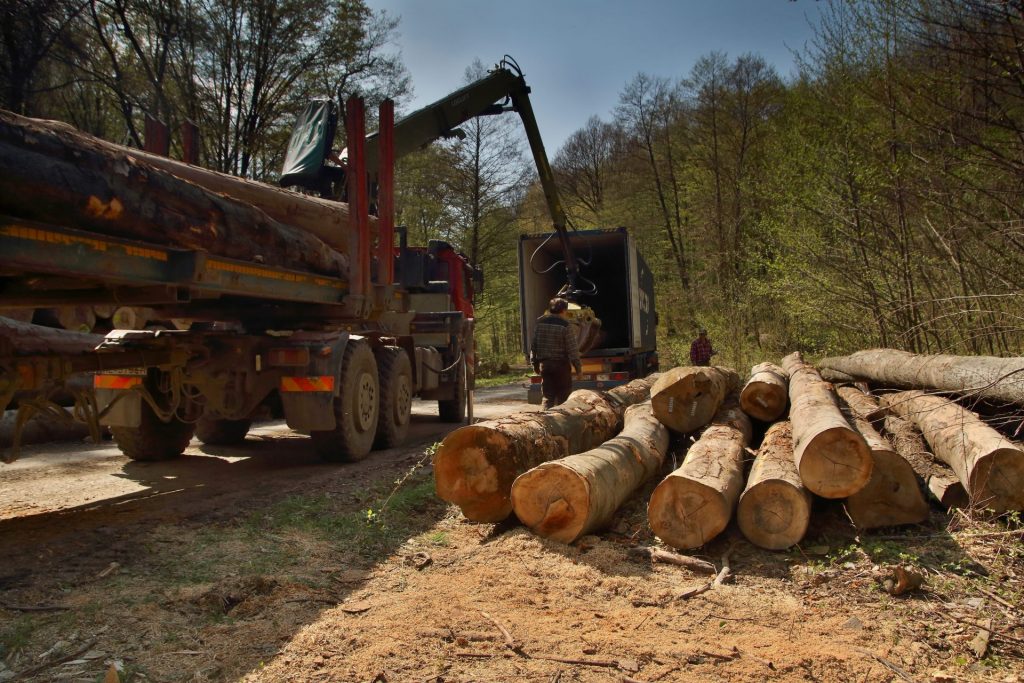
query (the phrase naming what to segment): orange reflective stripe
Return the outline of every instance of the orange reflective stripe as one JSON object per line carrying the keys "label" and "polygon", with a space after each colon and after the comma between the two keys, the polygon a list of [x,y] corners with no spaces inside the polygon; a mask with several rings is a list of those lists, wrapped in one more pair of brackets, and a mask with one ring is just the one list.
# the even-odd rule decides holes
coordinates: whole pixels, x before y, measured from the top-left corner
{"label": "orange reflective stripe", "polygon": [[142,384],[142,377],[138,376],[104,375],[94,375],[94,388],[105,389],[129,389]]}
{"label": "orange reflective stripe", "polygon": [[279,390],[283,392],[334,392],[334,376],[314,376],[312,377],[282,377],[280,383]]}

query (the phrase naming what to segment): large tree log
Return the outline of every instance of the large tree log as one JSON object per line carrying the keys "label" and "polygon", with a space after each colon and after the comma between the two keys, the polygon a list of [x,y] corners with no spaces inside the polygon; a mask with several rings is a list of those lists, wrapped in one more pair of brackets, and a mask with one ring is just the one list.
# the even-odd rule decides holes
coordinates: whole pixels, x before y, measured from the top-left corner
{"label": "large tree log", "polygon": [[34,121],[0,110],[0,211],[28,220],[36,220],[110,236],[147,241],[163,245],[205,250],[222,256],[330,275],[347,274],[347,258],[307,231],[276,221],[254,206],[205,189],[146,163],[130,149],[115,147],[69,129],[66,125]]}
{"label": "large tree log", "polygon": [[[322,240],[332,248],[344,254],[348,254],[349,232],[349,208],[347,204],[302,194],[282,188],[226,174],[102,140],[81,132],[62,122],[27,118],[6,112],[0,112],[28,131],[57,134],[75,145],[95,149],[120,158],[126,155],[152,168],[156,168],[213,192],[256,207],[278,222],[298,227]],[[376,218],[371,216],[371,231],[376,231]]]}
{"label": "large tree log", "polygon": [[739,388],[739,377],[733,369],[722,367],[683,366],[674,368],[662,374],[651,390],[652,405],[655,416],[670,429],[678,433],[690,433],[709,423],[728,394]]}
{"label": "large tree log", "polygon": [[646,400],[656,375],[634,381],[603,394],[587,390],[574,391],[567,401],[553,410],[521,413],[460,428],[446,436],[434,457],[435,484],[438,497],[458,505],[469,520],[480,522],[499,522],[512,513],[511,488],[516,477],[540,464],[592,449],[620,432],[624,409],[633,403]]}
{"label": "large tree log", "polygon": [[748,415],[763,422],[770,423],[780,418],[785,412],[788,400],[788,376],[784,369],[770,362],[765,362],[753,367],[749,378],[743,388],[740,395],[740,405]]}
{"label": "large tree log", "polygon": [[67,355],[84,353],[92,351],[103,341],[104,337],[100,335],[50,328],[0,317],[0,356],[47,354],[58,354]]}
{"label": "large tree log", "polygon": [[847,498],[845,505],[848,513],[857,528],[863,529],[919,523],[927,519],[929,510],[913,468],[869,422],[867,417],[877,414],[878,406],[874,399],[855,387],[840,387],[837,391],[845,406],[844,414],[869,446],[874,462],[869,481],[861,490]]}
{"label": "large tree log", "polygon": [[665,543],[680,549],[694,548],[706,544],[725,529],[732,515],[743,487],[743,467],[745,448],[751,437],[751,425],[749,419],[736,403],[728,403],[721,408],[696,443],[691,446],[681,466],[665,478],[653,491],[648,507],[648,520],[653,531]]}
{"label": "large tree log", "polygon": [[947,508],[955,507],[966,508],[970,506],[970,500],[965,489],[949,466],[935,460],[929,451],[920,432],[913,423],[885,410],[883,422],[883,430],[893,444],[896,450],[911,466],[919,477],[924,480],[928,489],[939,503]]}
{"label": "large tree log", "polygon": [[871,453],[863,438],[850,426],[840,411],[832,387],[822,379],[813,366],[805,363],[797,351],[783,359],[782,366],[789,374],[790,417],[792,424],[795,462],[803,483],[810,491],[827,498],[845,498],[859,491],[869,480],[873,464]]}
{"label": "large tree log", "polygon": [[766,433],[737,506],[737,523],[744,536],[754,544],[770,550],[781,550],[798,543],[804,536],[808,527],[811,509],[811,496],[802,484],[794,462],[791,424],[788,420],[773,424]]}
{"label": "large tree log", "polygon": [[984,356],[919,355],[892,349],[874,349],[857,352],[845,357],[825,358],[821,365],[888,388],[921,389],[962,394],[1003,402],[1024,404],[1024,357],[1004,358]]}
{"label": "large tree log", "polygon": [[640,486],[658,472],[664,460],[669,440],[668,430],[654,417],[649,401],[626,408],[623,429],[618,436],[589,451],[542,464],[519,476],[514,482],[511,492],[512,506],[517,517],[536,534],[565,543],[570,543],[583,535],[605,526],[625,500]]}
{"label": "large tree log", "polygon": [[998,512],[1024,509],[1024,451],[986,424],[973,413],[942,397],[928,395],[921,391],[914,390],[882,396],[881,403],[897,415],[910,420],[919,428],[935,456],[950,466],[966,489],[974,506],[993,509]]}

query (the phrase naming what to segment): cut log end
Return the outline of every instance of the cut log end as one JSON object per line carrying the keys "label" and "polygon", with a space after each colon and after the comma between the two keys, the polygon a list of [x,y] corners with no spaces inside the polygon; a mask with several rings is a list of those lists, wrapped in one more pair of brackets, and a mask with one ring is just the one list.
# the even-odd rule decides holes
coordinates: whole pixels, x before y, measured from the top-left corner
{"label": "cut log end", "polygon": [[669,476],[655,488],[648,506],[648,518],[651,527],[656,536],[666,543],[678,549],[689,549],[704,545],[724,530],[731,516],[731,510],[727,508],[720,491],[694,480],[677,476]]}
{"label": "cut log end", "polygon": [[503,470],[492,462],[495,453],[507,453],[510,447],[508,438],[494,430],[470,425],[459,429],[446,438],[434,457],[435,482],[437,495],[442,499],[460,506],[467,519],[478,522],[497,522],[506,518],[512,510],[509,492],[511,481],[506,487],[502,481]]}
{"label": "cut log end", "polygon": [[870,478],[873,467],[871,452],[862,438],[848,428],[836,427],[817,433],[804,449],[798,466],[801,479],[809,490],[825,498],[844,498],[854,494],[866,485]]}
{"label": "cut log end", "polygon": [[788,390],[786,386],[767,382],[752,381],[745,386],[740,397],[740,405],[744,412],[759,421],[768,423],[773,422],[783,415],[788,401]]}
{"label": "cut log end", "polygon": [[847,499],[845,507],[856,527],[864,529],[920,523],[927,519],[929,511],[927,502],[922,494],[912,467],[905,459],[892,451],[874,450],[872,454],[874,465],[870,479],[862,489]]}
{"label": "cut log end", "polygon": [[775,479],[762,481],[744,492],[737,509],[737,522],[741,531],[747,539],[760,547],[771,550],[786,549],[799,542],[805,534],[809,523],[811,508],[810,500],[806,492],[786,481]]}
{"label": "cut log end", "polygon": [[969,488],[973,498],[972,503],[976,506],[993,510],[999,513],[1012,510],[1024,510],[1024,452],[1015,448],[1001,448],[991,452],[978,460],[971,474]]}
{"label": "cut log end", "polygon": [[514,482],[511,495],[512,505],[520,521],[538,535],[563,543],[570,543],[582,534],[589,504],[589,487],[585,478],[575,471],[557,464],[544,464],[521,475]]}

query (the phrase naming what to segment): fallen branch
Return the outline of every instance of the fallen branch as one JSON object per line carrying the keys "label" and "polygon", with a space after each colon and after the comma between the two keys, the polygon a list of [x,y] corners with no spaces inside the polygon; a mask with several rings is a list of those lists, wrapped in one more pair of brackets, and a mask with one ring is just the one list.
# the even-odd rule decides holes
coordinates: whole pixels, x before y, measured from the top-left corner
{"label": "fallen branch", "polygon": [[494,618],[485,612],[481,612],[482,616],[493,623],[502,635],[505,641],[505,645],[511,650],[515,651],[519,649],[519,647],[507,629],[499,622]]}
{"label": "fallen branch", "polygon": [[591,660],[560,657],[551,655],[532,655],[533,658],[547,661],[551,661],[569,664],[591,666],[609,668],[619,668],[619,662],[611,660]]}
{"label": "fallen branch", "polygon": [[916,683],[915,679],[902,669],[890,661],[868,650],[861,648],[853,648],[856,650],[873,658],[882,665],[892,671],[904,680],[910,683]]}
{"label": "fallen branch", "polygon": [[717,571],[713,564],[699,559],[647,546],[637,546],[629,549],[627,554],[637,557],[643,557],[649,559],[652,563],[659,562],[685,567],[695,572],[715,575]]}
{"label": "fallen branch", "polygon": [[717,587],[727,582],[730,582],[733,578],[730,562],[730,557],[734,546],[730,545],[722,556],[722,568],[717,574],[713,582],[713,587]]}
{"label": "fallen branch", "polygon": [[697,587],[690,589],[675,597],[673,601],[687,600],[710,590],[713,586],[713,582],[708,582]]}
{"label": "fallen branch", "polygon": [[70,608],[66,607],[55,605],[42,605],[36,606],[20,605],[5,603],[0,603],[0,607],[6,610],[24,612],[46,612],[65,611]]}
{"label": "fallen branch", "polygon": [[77,658],[81,655],[89,651],[98,642],[97,638],[89,641],[79,649],[50,661],[35,666],[17,673],[16,677],[25,678],[33,675],[52,667]]}

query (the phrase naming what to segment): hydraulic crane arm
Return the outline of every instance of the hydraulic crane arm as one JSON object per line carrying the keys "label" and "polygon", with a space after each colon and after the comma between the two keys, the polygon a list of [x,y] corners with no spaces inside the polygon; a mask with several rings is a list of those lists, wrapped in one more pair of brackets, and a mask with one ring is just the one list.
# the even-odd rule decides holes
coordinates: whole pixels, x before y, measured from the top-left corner
{"label": "hydraulic crane arm", "polygon": [[[507,56],[487,76],[451,94],[404,117],[395,123],[395,157],[399,158],[420,149],[441,138],[462,137],[458,127],[470,119],[480,116],[500,114],[509,111],[517,112],[523,124],[551,218],[564,255],[568,286],[559,294],[570,296],[577,291],[576,283],[579,267],[570,243],[566,225],[566,216],[557,192],[554,176],[549,162],[529,96],[531,90],[514,60]],[[366,154],[368,171],[376,172],[378,161],[378,142],[376,134],[367,136]]]}
{"label": "hydraulic crane arm", "polygon": [[[529,97],[531,90],[514,60],[507,56],[486,76],[461,89],[398,120],[394,126],[394,154],[397,159],[423,148],[438,139],[465,136],[458,127],[472,118],[514,111],[519,115],[524,127],[552,221],[553,228],[558,237],[565,261],[567,284],[559,294],[571,298],[578,292],[576,284],[579,266],[570,244],[565,215]],[[313,102],[302,115],[290,142],[281,184],[296,184],[323,191],[325,179],[344,170],[337,167],[326,166],[323,162],[328,158],[335,125],[330,101]],[[371,176],[379,169],[379,136],[375,133],[367,136],[365,149],[366,167]]]}

